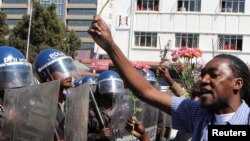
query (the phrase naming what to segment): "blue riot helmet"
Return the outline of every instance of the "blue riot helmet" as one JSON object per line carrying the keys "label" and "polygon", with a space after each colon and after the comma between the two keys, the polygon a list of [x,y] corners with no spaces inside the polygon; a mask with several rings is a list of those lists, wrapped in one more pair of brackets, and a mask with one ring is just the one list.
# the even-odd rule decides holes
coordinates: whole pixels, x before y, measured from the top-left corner
{"label": "blue riot helmet", "polygon": [[17,49],[13,47],[7,46],[1,46],[0,49],[0,90],[3,90],[7,88],[16,88],[33,85],[34,83],[33,79],[32,66],[25,58],[23,54]]}
{"label": "blue riot helmet", "polygon": [[158,86],[158,82],[154,73],[150,70],[146,71],[146,72],[142,70],[139,70],[139,73],[149,82],[154,86]]}
{"label": "blue riot helmet", "polygon": [[156,81],[156,77],[154,73],[150,70],[147,70],[149,71],[145,74],[147,75],[145,76],[148,81]]}
{"label": "blue riot helmet", "polygon": [[89,83],[90,84],[93,91],[94,92],[96,88],[96,78],[91,76],[85,76],[81,78],[74,81],[74,87],[78,87],[77,86],[87,83],[88,81]]}
{"label": "blue riot helmet", "polygon": [[116,94],[123,93],[124,91],[124,85],[123,81],[118,73],[114,71],[108,70],[109,71],[105,71],[100,74],[97,80],[97,84],[98,90],[101,95],[104,94],[109,94],[111,93]]}
{"label": "blue riot helmet", "polygon": [[99,74],[99,76],[97,80],[97,89],[95,95],[96,98],[98,102],[104,109],[108,109],[107,112],[108,115],[113,115],[115,110],[117,106],[118,99],[118,95],[124,93],[124,85],[123,81],[118,73],[114,71],[108,70],[109,71],[105,71]]}
{"label": "blue riot helmet", "polygon": [[[62,52],[58,50],[50,48],[51,49],[46,49],[40,52],[37,56],[35,60],[34,65],[35,72],[43,82],[50,80],[54,80],[61,79],[71,76],[73,80],[79,79],[80,78],[80,74],[73,62],[73,59],[69,56],[67,56]],[[57,75],[53,75],[56,71]]]}
{"label": "blue riot helmet", "polygon": [[95,78],[91,76],[85,76],[81,78],[74,81],[74,86],[76,87],[85,83],[89,82],[91,84],[95,85],[96,83],[96,78]]}

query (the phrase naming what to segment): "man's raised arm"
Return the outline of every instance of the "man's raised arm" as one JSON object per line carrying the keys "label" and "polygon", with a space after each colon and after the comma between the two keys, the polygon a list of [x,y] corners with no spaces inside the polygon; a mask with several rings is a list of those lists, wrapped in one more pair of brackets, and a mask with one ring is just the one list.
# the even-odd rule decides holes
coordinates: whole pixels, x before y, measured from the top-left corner
{"label": "man's raised arm", "polygon": [[160,91],[155,88],[139,74],[124,55],[122,52],[113,40],[110,29],[104,21],[100,16],[95,16],[93,21],[88,30],[88,32],[92,37],[95,42],[102,48],[104,49],[112,60],[115,65],[118,69],[120,73],[123,78],[128,84],[130,88],[137,97],[142,100],[154,106],[163,110],[169,114],[171,114],[171,106],[172,96],[167,94],[164,94]]}

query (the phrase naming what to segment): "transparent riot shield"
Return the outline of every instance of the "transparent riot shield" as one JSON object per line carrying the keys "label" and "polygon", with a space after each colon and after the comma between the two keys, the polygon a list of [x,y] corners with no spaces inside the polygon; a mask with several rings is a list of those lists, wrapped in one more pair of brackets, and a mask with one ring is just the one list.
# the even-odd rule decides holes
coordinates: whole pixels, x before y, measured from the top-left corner
{"label": "transparent riot shield", "polygon": [[69,94],[67,95],[66,102],[66,107],[65,112],[66,110],[65,119],[65,127],[64,131],[65,135],[65,141],[86,141],[87,139],[87,132],[88,118],[89,100],[89,96],[90,88],[88,83],[87,83],[77,87],[69,89]]}
{"label": "transparent riot shield", "polygon": [[[159,109],[158,123],[157,127],[162,129],[160,133],[157,137],[157,140],[162,141],[166,140],[167,138],[167,141],[170,134],[171,120],[171,116],[163,111],[160,111]],[[169,86],[159,86],[159,89],[166,94],[167,94],[169,93],[165,93],[168,92],[170,91]]]}
{"label": "transparent riot shield", "polygon": [[16,89],[11,89],[5,90],[4,99],[4,105],[6,117],[5,126],[3,130],[9,134],[10,134],[8,141],[31,141],[29,140],[36,141],[53,141],[54,137],[55,121],[56,117],[57,105],[60,83],[59,81],[50,81],[52,82],[43,83],[38,85],[32,86]]}
{"label": "transparent riot shield", "polygon": [[125,136],[129,135],[130,133],[125,130],[125,125],[127,120],[132,114],[132,109],[131,94],[130,90],[126,89],[123,93],[120,93],[117,95],[116,104],[114,108],[114,113],[113,111],[111,116],[110,114],[111,121],[112,135],[111,139],[112,141],[115,140],[122,138]]}
{"label": "transparent riot shield", "polygon": [[138,121],[139,120],[143,122],[146,129],[146,131],[148,135],[149,136],[151,141],[155,141],[156,139],[156,133],[158,121],[159,110],[157,108],[150,105],[142,101],[139,102],[141,102],[141,106],[143,109],[143,110],[138,117]]}
{"label": "transparent riot shield", "polygon": [[[155,141],[156,136],[156,132],[158,117],[159,110],[156,108],[138,99],[136,100],[133,99],[133,93],[128,89],[126,89],[125,93],[120,95],[118,99],[118,104],[113,116],[111,117],[112,121],[112,127],[114,140],[119,141],[136,141],[138,140],[127,131],[124,129],[125,127],[126,122],[134,113],[138,120],[143,122],[147,132],[150,138],[150,140]],[[140,109],[142,109],[137,112],[134,111]]]}

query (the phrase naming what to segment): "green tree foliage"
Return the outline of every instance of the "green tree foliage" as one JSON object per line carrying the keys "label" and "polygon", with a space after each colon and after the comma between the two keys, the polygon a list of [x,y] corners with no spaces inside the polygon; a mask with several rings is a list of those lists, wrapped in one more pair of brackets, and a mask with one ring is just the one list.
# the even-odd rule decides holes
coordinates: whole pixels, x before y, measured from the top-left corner
{"label": "green tree foliage", "polygon": [[67,37],[67,41],[66,41],[68,44],[68,49],[67,54],[73,57],[74,59],[75,55],[75,51],[81,46],[81,40],[79,38],[73,30],[72,29],[69,33],[68,31]]}
{"label": "green tree foliage", "polygon": [[7,45],[7,41],[5,37],[8,33],[9,31],[9,27],[6,21],[6,17],[7,17],[5,13],[1,10],[0,11],[0,46],[5,45]]}
{"label": "green tree foliage", "polygon": [[[45,49],[48,48],[55,48],[66,53],[67,53],[68,49],[68,45],[70,44],[67,33],[67,28],[64,24],[62,20],[60,19],[56,13],[56,6],[53,4],[49,6],[46,8],[41,5],[37,2],[33,0],[33,8],[32,21],[30,35],[30,39],[29,54],[28,52],[29,57],[28,58],[30,62],[33,62],[36,56],[40,51]],[[29,21],[29,15],[25,15],[22,20],[15,27],[9,39],[9,43],[20,50],[25,54],[26,54],[27,44],[28,33]],[[80,47],[80,45],[74,47],[74,49],[76,49]],[[73,49],[69,49],[72,50],[73,52]]]}

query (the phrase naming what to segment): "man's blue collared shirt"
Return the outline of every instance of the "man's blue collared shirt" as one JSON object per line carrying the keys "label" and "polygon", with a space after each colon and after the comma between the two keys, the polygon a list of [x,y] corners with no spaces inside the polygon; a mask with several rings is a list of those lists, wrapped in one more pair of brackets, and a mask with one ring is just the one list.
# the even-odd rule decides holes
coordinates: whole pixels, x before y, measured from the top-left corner
{"label": "man's blue collared shirt", "polygon": [[[212,112],[207,109],[201,107],[199,101],[195,101],[190,99],[185,99],[178,97],[173,97],[172,104],[172,120],[173,128],[179,130],[193,134],[192,136],[192,140],[195,141],[201,141],[199,140],[205,141],[207,140],[207,129],[208,125],[213,124],[214,120],[214,113]],[[242,103],[233,116],[228,122],[228,124],[235,125],[245,125],[249,124],[249,120],[250,110],[247,104],[243,101]],[[205,139],[204,137],[202,138],[203,134],[206,134],[206,135]]]}

